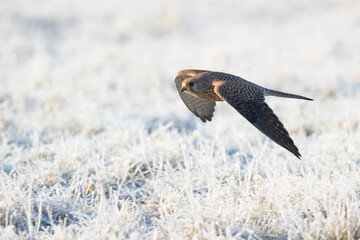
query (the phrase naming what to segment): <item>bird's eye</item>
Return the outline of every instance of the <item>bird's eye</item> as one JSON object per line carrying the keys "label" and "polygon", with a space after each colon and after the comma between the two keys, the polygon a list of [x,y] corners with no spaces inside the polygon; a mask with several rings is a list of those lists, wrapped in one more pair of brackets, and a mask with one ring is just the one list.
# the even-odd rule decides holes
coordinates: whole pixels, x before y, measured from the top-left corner
{"label": "bird's eye", "polygon": [[195,84],[192,82],[190,82],[189,85],[191,87]]}

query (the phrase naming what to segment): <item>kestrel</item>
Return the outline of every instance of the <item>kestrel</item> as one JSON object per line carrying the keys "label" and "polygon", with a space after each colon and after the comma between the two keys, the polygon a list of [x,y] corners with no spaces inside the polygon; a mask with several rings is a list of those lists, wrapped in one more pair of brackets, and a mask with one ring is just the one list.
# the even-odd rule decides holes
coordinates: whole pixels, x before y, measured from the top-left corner
{"label": "kestrel", "polygon": [[176,76],[174,82],[181,98],[190,111],[198,117],[204,122],[211,121],[215,110],[216,101],[225,101],[235,108],[238,112],[263,133],[278,144],[292,153],[298,158],[302,157],[298,149],[295,145],[288,132],[273,111],[265,102],[265,96],[272,96],[310,100],[312,99],[298,95],[277,91],[265,88],[250,82],[240,77],[226,73],[203,70],[180,70]]}

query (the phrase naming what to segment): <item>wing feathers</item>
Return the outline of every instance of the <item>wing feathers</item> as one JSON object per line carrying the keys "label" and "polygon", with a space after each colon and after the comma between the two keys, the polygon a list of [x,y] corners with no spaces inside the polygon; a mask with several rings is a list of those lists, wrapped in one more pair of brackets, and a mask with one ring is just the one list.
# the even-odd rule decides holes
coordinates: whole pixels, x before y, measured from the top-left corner
{"label": "wing feathers", "polygon": [[239,96],[229,94],[229,87],[226,82],[225,84],[217,85],[214,90],[218,95],[232,106],[251,123],[262,132],[271,139],[294,154],[296,157],[300,158],[301,156],[298,149],[295,145],[293,141],[290,137],[288,132],[269,106],[264,102],[263,96],[259,96],[257,100],[253,98],[257,96],[249,96],[249,100],[245,100]]}

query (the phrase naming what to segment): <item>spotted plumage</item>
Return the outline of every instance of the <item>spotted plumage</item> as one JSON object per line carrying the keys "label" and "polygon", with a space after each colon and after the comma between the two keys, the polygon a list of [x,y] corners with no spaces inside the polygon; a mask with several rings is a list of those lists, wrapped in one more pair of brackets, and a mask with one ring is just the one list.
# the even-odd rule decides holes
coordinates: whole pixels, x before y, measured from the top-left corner
{"label": "spotted plumage", "polygon": [[177,73],[174,81],[180,96],[188,108],[192,112],[204,122],[211,121],[215,110],[216,101],[225,101],[233,107],[252,124],[271,139],[294,154],[296,157],[300,158],[301,154],[281,122],[271,109],[265,102],[265,96],[274,96],[309,100],[313,100],[299,95],[286,93],[265,88],[250,82],[240,77],[226,73],[203,70],[182,70]]}

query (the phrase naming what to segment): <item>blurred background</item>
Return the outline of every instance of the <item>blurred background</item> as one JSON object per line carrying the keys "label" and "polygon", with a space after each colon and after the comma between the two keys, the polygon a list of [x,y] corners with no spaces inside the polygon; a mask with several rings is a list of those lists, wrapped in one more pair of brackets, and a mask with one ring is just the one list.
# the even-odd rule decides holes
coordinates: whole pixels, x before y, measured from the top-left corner
{"label": "blurred background", "polygon": [[[155,0],[151,1],[44,1],[40,0],[20,1],[0,1],[0,129],[5,137],[16,144],[25,145],[31,132],[39,132],[40,136],[60,132],[97,134],[109,130],[118,131],[130,122],[137,122],[137,128],[151,129],[155,126],[171,123],[180,129],[199,129],[207,132],[207,136],[216,138],[222,134],[231,134],[235,125],[239,130],[248,126],[227,104],[219,104],[213,122],[204,125],[190,113],[180,99],[173,84],[174,76],[178,70],[189,68],[218,70],[234,74],[269,88],[300,94],[316,99],[314,103],[301,101],[268,99],[281,120],[286,116],[286,123],[291,133],[309,136],[314,133],[318,135],[332,130],[357,129],[359,113],[353,107],[359,99],[360,79],[360,2],[353,0],[314,1],[297,0],[291,1],[206,1]],[[238,131],[240,139],[257,132]]]}
{"label": "blurred background", "polygon": [[[10,216],[17,230],[25,230],[31,234],[58,222],[50,222],[48,214],[36,208],[43,204],[61,219],[67,218],[69,224],[75,222],[76,227],[106,234],[100,226],[113,226],[117,235],[118,224],[125,224],[123,229],[145,227],[143,233],[156,229],[164,234],[179,231],[178,226],[193,221],[186,218],[191,212],[199,222],[195,227],[222,220],[230,232],[231,224],[250,223],[250,232],[272,231],[270,224],[287,238],[309,229],[307,219],[294,226],[287,216],[282,219],[272,208],[254,205],[261,194],[270,191],[265,200],[276,205],[284,192],[290,191],[283,199],[303,193],[303,189],[313,189],[311,197],[322,199],[322,191],[328,191],[330,197],[342,192],[354,216],[358,208],[357,194],[360,135],[360,0],[310,0],[244,1],[154,0],[148,1],[96,0],[0,0],[0,200],[0,226],[7,226],[6,216]],[[268,88],[294,93],[313,98],[314,102],[269,97],[268,102],[287,128],[303,156],[303,161],[295,161],[292,155],[267,139],[227,104],[219,102],[212,122],[204,124],[189,111],[180,99],[173,83],[176,72],[186,68],[206,69],[231,73]],[[357,227],[358,216],[353,221],[341,210],[334,222],[322,214],[326,209],[315,208],[322,223],[308,221],[315,226],[309,234],[325,231],[324,236],[333,229],[344,234],[337,221]],[[238,204],[236,208],[253,209],[243,221],[241,213],[234,216],[230,196],[243,201],[240,196],[243,172],[249,176],[249,186],[254,184],[263,189],[249,193],[248,205]],[[225,191],[222,199],[217,190],[200,196],[209,198],[209,205],[199,203],[201,210],[186,197],[198,188],[213,188]],[[295,219],[302,215],[298,208],[308,209],[312,206],[299,198],[299,204],[289,216]],[[226,210],[222,218],[215,216],[209,222],[205,217],[218,211],[220,204]],[[163,208],[181,215],[159,215],[158,211],[166,201],[170,204]],[[299,169],[308,169],[309,176],[299,179],[297,175]],[[118,208],[123,199],[129,199],[133,207]],[[312,187],[320,178],[325,182],[321,191]],[[102,206],[102,196],[111,201],[108,208]],[[162,167],[163,161],[174,161],[173,167]],[[87,197],[92,194],[101,197],[89,203]],[[258,222],[260,230],[256,230],[256,220],[264,216],[264,223]],[[74,189],[85,189],[80,197]],[[259,180],[275,183],[269,187]],[[112,199],[107,192],[117,191]],[[154,220],[142,220],[149,214]],[[343,191],[345,186],[354,196]],[[222,179],[226,179],[228,186],[223,185]],[[191,209],[181,216],[183,209]],[[325,199],[324,205],[334,198]],[[179,163],[186,167],[177,169]],[[126,220],[119,222],[119,215]],[[191,229],[192,234],[200,231]]]}
{"label": "blurred background", "polygon": [[[44,103],[46,111],[55,111],[75,105],[73,114],[77,114],[84,102],[97,104],[114,104],[120,106],[123,113],[141,115],[146,117],[154,112],[161,115],[178,108],[181,114],[188,114],[179,102],[172,82],[176,71],[187,68],[209,69],[228,72],[269,87],[300,93],[319,100],[330,95],[352,95],[359,89],[360,74],[360,6],[357,0],[309,1],[304,0],[284,1],[206,1],[155,0],[149,1],[65,1],[30,0],[25,2],[16,0],[4,1],[0,5],[0,68],[1,98],[24,99],[25,110]],[[7,120],[2,113],[2,122]]]}

